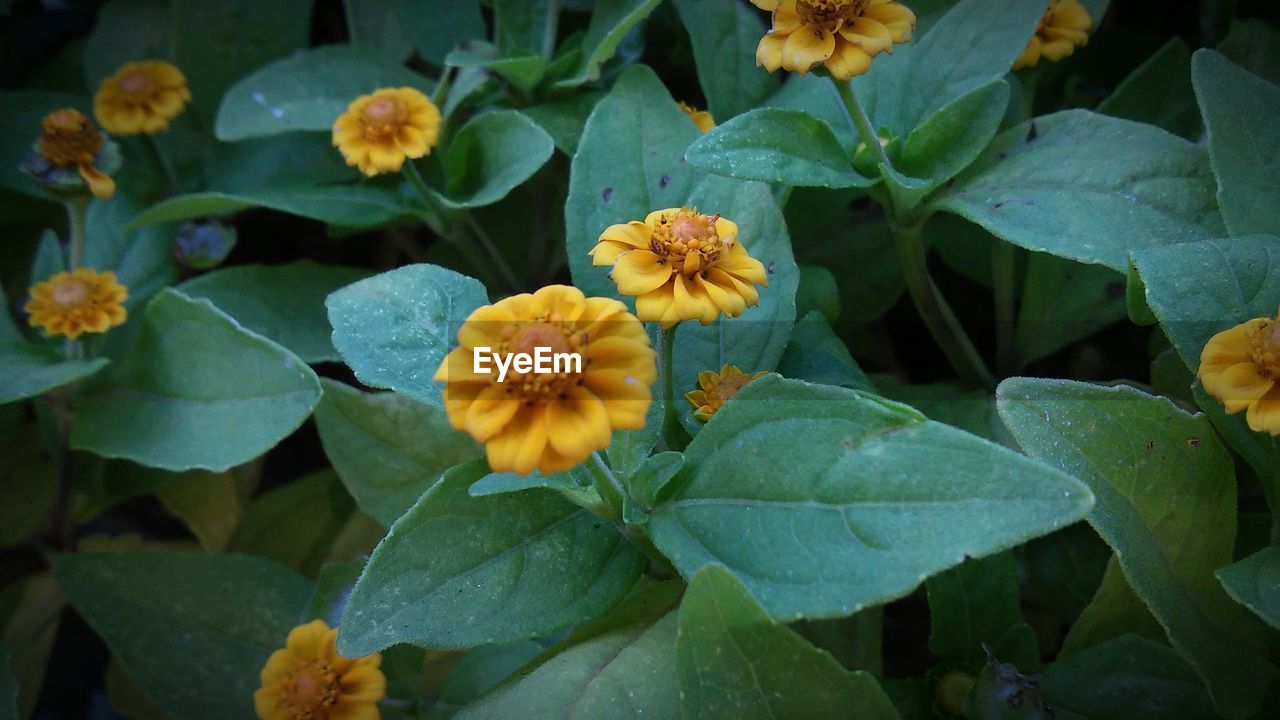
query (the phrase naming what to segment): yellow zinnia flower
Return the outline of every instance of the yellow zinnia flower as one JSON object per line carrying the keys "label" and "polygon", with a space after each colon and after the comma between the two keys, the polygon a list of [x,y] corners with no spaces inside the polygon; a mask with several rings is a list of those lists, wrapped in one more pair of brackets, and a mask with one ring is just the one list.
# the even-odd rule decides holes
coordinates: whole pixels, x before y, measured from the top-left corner
{"label": "yellow zinnia flower", "polygon": [[50,164],[60,168],[75,166],[95,197],[106,200],[114,194],[116,184],[110,176],[95,167],[94,162],[103,144],[102,136],[87,117],[74,108],[64,108],[51,112],[43,118],[37,146],[41,155]]}
{"label": "yellow zinnia flower", "polygon": [[845,81],[870,69],[873,57],[884,51],[892,52],[893,44],[910,41],[916,20],[913,11],[893,0],[751,0],[757,7],[772,12],[772,28],[761,40],[757,48],[756,63],[772,73],[780,68],[805,74],[814,65],[823,64],[834,78]]}
{"label": "yellow zinnia flower", "polygon": [[335,650],[337,628],[331,628],[321,619],[293,628],[287,637],[285,647],[273,652],[260,674],[261,686],[254,694],[255,709],[259,720],[376,720],[381,716],[376,703],[386,697],[386,678],[380,669],[381,655],[375,654],[357,659],[344,658]]}
{"label": "yellow zinnia flower", "polygon": [[[555,284],[529,294],[515,295],[475,310],[458,331],[459,346],[446,356],[433,379],[446,382],[444,401],[450,424],[484,444],[491,470],[527,474],[536,469],[545,474],[567,470],[610,444],[612,429],[643,429],[656,375],[655,356],[643,325],[616,299],[585,296],[579,289]],[[519,352],[533,356],[539,347],[549,354],[577,355],[578,366],[559,366],[558,372],[518,371],[513,362]],[[509,362],[504,379],[497,363]]]}
{"label": "yellow zinnia flower", "polygon": [[685,397],[695,409],[694,416],[704,422],[708,421],[726,402],[734,397],[746,384],[767,373],[763,370],[749,375],[736,366],[725,364],[719,372],[703,371],[698,376],[699,389],[685,393]]}
{"label": "yellow zinnia flower", "polygon": [[637,316],[643,321],[658,321],[665,328],[685,319],[699,319],[703,325],[712,323],[721,313],[734,318],[758,303],[759,295],[752,283],[768,287],[768,278],[763,264],[749,255],[738,238],[738,226],[720,215],[708,216],[688,208],[675,208],[651,212],[645,220],[610,226],[601,235],[598,243],[590,252],[595,266],[613,265],[610,275],[621,294],[636,297]]}
{"label": "yellow zinnia flower", "polygon": [[399,171],[406,159],[416,159],[426,156],[438,141],[441,118],[439,110],[429,98],[413,87],[381,89],[352,101],[346,112],[335,121],[332,134],[333,144],[340,150],[348,165],[356,166],[366,175],[372,176],[382,173]]}
{"label": "yellow zinnia flower", "polygon": [[1254,431],[1280,435],[1280,359],[1280,320],[1263,317],[1253,319],[1217,334],[1209,340],[1202,352],[1197,375],[1206,391],[1223,402],[1226,412],[1232,414],[1247,410],[1246,419],[1249,426]]}
{"label": "yellow zinnia flower", "polygon": [[166,130],[172,119],[181,114],[186,103],[192,99],[185,75],[175,66],[161,59],[125,63],[112,75],[102,80],[94,99],[94,114],[103,128],[114,135],[153,134]]}
{"label": "yellow zinnia flower", "polygon": [[715,121],[711,113],[705,110],[700,110],[681,101],[677,103],[679,108],[690,118],[702,133],[708,132],[715,127]]}
{"label": "yellow zinnia flower", "polygon": [[1048,9],[1040,21],[1035,34],[1013,66],[1014,70],[1036,66],[1042,57],[1052,61],[1059,61],[1073,53],[1076,46],[1085,46],[1089,40],[1088,32],[1093,26],[1093,20],[1085,7],[1077,0],[1050,0]]}
{"label": "yellow zinnia flower", "polygon": [[123,305],[128,295],[127,288],[118,282],[113,272],[98,272],[91,268],[80,268],[70,272],[59,272],[43,282],[37,283],[29,289],[30,298],[24,306],[24,311],[29,314],[29,324],[33,327],[42,327],[49,335],[63,335],[73,340],[85,333],[103,333],[126,322],[127,312]]}

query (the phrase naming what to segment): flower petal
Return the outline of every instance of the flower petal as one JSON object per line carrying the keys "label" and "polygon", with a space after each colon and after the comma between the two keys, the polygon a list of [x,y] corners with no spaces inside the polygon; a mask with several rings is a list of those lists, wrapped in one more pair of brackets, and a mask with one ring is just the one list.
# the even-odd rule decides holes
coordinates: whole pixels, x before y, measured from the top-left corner
{"label": "flower petal", "polygon": [[825,62],[835,50],[835,34],[824,29],[806,27],[788,35],[782,51],[782,68],[804,74],[814,65]]}
{"label": "flower petal", "polygon": [[638,249],[625,253],[618,258],[611,273],[619,292],[625,295],[636,296],[650,292],[669,282],[672,276],[672,267],[652,251]]}

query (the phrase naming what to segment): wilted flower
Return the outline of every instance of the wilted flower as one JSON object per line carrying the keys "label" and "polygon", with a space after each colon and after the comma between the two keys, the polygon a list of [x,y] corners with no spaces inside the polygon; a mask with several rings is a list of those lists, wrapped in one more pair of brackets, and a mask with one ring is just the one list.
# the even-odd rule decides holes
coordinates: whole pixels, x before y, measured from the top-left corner
{"label": "wilted flower", "polygon": [[1076,46],[1085,46],[1089,40],[1088,32],[1093,26],[1093,20],[1085,7],[1077,0],[1050,0],[1048,8],[1040,21],[1035,34],[1012,67],[1018,69],[1036,66],[1042,57],[1052,61],[1059,61],[1072,54]]}
{"label": "wilted flower", "polygon": [[37,283],[29,289],[30,298],[24,306],[24,311],[29,314],[29,324],[33,327],[41,327],[51,335],[62,335],[73,340],[85,333],[103,333],[126,322],[127,312],[123,305],[128,295],[127,288],[118,282],[113,272],[98,272],[91,268],[80,268],[70,272],[59,272],[48,279]]}
{"label": "wilted flower", "polygon": [[823,64],[835,79],[846,81],[867,71],[874,57],[882,51],[891,51],[895,43],[910,41],[916,19],[913,11],[893,0],[750,0],[758,7],[772,12],[772,28],[761,40],[757,49],[757,63],[773,73],[780,68],[805,74],[814,65]]}
{"label": "wilted flower", "polygon": [[440,112],[428,97],[412,87],[380,89],[371,94],[358,97],[334,123],[332,135],[333,143],[343,155],[348,165],[356,166],[366,175],[372,176],[382,173],[400,171],[406,159],[416,159],[426,156],[437,143],[441,121]]}
{"label": "wilted flower", "polygon": [[147,60],[123,64],[115,73],[101,81],[94,98],[94,115],[105,130],[116,135],[153,134],[166,130],[171,120],[181,113],[186,103],[193,99],[185,76],[176,66],[161,60]]}
{"label": "wilted flower", "polygon": [[213,219],[201,221],[188,221],[182,225],[175,240],[174,249],[175,259],[184,266],[196,270],[206,270],[215,267],[223,262],[236,245],[237,235],[235,228]]}
{"label": "wilted flower", "polygon": [[[458,331],[459,346],[446,356],[434,378],[445,382],[444,401],[450,423],[485,445],[489,464],[493,471],[527,474],[536,469],[546,474],[566,470],[609,445],[613,429],[643,429],[656,375],[655,356],[643,325],[616,299],[585,296],[579,289],[555,284],[529,294],[515,295],[475,310]],[[534,355],[540,347],[548,354],[578,355],[578,366],[562,365],[552,372],[500,370],[495,359],[512,363],[517,354]],[[476,368],[477,355],[487,369]]]}
{"label": "wilted flower", "polygon": [[[63,195],[83,195],[86,187],[97,198],[107,200],[115,193],[115,182],[107,172],[97,166],[99,159],[107,161],[102,164],[110,170],[119,166],[118,152],[113,144],[105,142],[98,130],[86,116],[74,108],[61,108],[50,113],[42,119],[40,134],[33,153],[22,165],[22,169],[51,191]],[[78,174],[67,172],[70,168],[75,168]]]}
{"label": "wilted flower", "polygon": [[1247,410],[1246,419],[1249,427],[1254,431],[1280,435],[1280,369],[1280,320],[1263,317],[1250,320],[1213,336],[1202,351],[1198,376],[1205,390],[1222,402],[1227,413],[1232,414]]}
{"label": "wilted flower", "polygon": [[762,371],[749,375],[734,365],[725,364],[719,372],[707,371],[700,372],[698,378],[699,389],[685,393],[685,397],[695,409],[694,416],[704,422],[708,421],[726,402],[734,397],[746,384],[767,373]]}
{"label": "wilted flower", "polygon": [[711,113],[705,110],[700,110],[681,101],[677,103],[679,108],[691,119],[701,132],[706,133],[715,127],[715,121]]}
{"label": "wilted flower", "polygon": [[335,650],[337,628],[331,628],[321,619],[293,628],[287,637],[285,647],[272,653],[260,674],[261,687],[254,694],[255,709],[259,720],[377,720],[380,716],[377,703],[386,697],[386,679],[380,668],[381,656],[376,654],[356,659],[345,658]]}
{"label": "wilted flower", "polygon": [[590,252],[595,266],[612,265],[611,276],[622,294],[636,297],[637,316],[643,321],[659,321],[665,328],[685,319],[697,319],[708,325],[721,314],[734,318],[758,303],[759,296],[752,283],[768,287],[767,273],[762,263],[749,255],[738,238],[738,225],[718,215],[708,216],[689,208],[673,208],[651,212],[643,222],[636,221],[611,226],[602,233],[597,244]]}

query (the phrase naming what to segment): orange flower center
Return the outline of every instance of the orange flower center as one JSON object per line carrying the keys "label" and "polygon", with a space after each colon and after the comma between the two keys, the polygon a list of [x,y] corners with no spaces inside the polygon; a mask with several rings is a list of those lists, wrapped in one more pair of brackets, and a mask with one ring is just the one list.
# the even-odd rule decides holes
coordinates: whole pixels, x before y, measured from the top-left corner
{"label": "orange flower center", "polygon": [[309,661],[300,666],[282,681],[282,697],[289,706],[291,716],[297,720],[308,720],[327,717],[324,709],[336,703],[340,690],[337,675],[329,665],[320,661]]}
{"label": "orange flower center", "polygon": [[127,93],[136,95],[144,93],[150,89],[151,82],[143,75],[137,72],[131,72],[122,77],[118,83],[118,87]]}
{"label": "orange flower center", "polygon": [[674,271],[690,276],[711,266],[718,260],[724,248],[724,241],[719,237],[716,225],[719,215],[707,216],[690,209],[682,209],[673,216],[662,216],[657,227],[651,231],[650,249],[668,263]]}
{"label": "orange flower center", "polygon": [[48,162],[59,167],[63,167],[91,161],[101,147],[102,139],[97,130],[85,116],[75,109],[67,108],[52,112],[42,120],[42,131],[37,144],[41,153]]}
{"label": "orange flower center", "polygon": [[[588,341],[584,333],[576,333],[558,313],[551,314],[526,323],[510,325],[503,333],[504,343],[497,351],[503,355],[522,353],[533,357],[538,348],[545,348],[543,354],[580,353]],[[581,372],[560,372],[542,373],[534,371],[519,373],[513,368],[508,373],[503,385],[509,393],[517,393],[530,403],[560,396],[570,387],[581,382]],[[587,361],[583,358],[583,371]]]}
{"label": "orange flower center", "polygon": [[1276,320],[1264,320],[1251,325],[1247,330],[1250,360],[1258,369],[1261,374],[1268,377],[1280,378],[1280,323]]}
{"label": "orange flower center", "polygon": [[366,139],[373,140],[383,140],[393,137],[403,123],[404,119],[404,112],[399,101],[395,97],[385,96],[372,99],[364,108],[361,114],[363,134]]}
{"label": "orange flower center", "polygon": [[806,24],[816,26],[831,32],[837,31],[846,23],[852,22],[861,16],[871,0],[798,0],[796,6],[797,12]]}
{"label": "orange flower center", "polygon": [[53,301],[66,308],[78,306],[87,300],[89,293],[89,286],[81,280],[71,279],[58,284],[50,290]]}

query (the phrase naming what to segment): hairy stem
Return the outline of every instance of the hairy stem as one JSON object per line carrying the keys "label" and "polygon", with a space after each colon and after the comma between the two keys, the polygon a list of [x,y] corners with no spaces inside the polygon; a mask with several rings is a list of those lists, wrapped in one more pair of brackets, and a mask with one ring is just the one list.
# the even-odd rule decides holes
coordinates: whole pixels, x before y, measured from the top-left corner
{"label": "hairy stem", "polygon": [[997,370],[1003,377],[1017,372],[1017,360],[1014,343],[1014,333],[1016,317],[1015,299],[1017,250],[1015,246],[996,239],[992,253],[993,283],[995,306],[997,361]]}
{"label": "hairy stem", "polygon": [[829,76],[861,141],[869,148],[873,149],[877,153],[879,162],[891,168],[892,164],[869,118],[852,89],[851,83],[838,80]]}
{"label": "hairy stem", "polygon": [[677,415],[675,401],[673,364],[675,336],[678,324],[674,324],[668,328],[660,329],[658,339],[658,352],[660,367],[660,381],[662,385],[663,416],[662,425],[662,436],[670,450],[682,450],[686,444],[687,436],[680,424]]}

